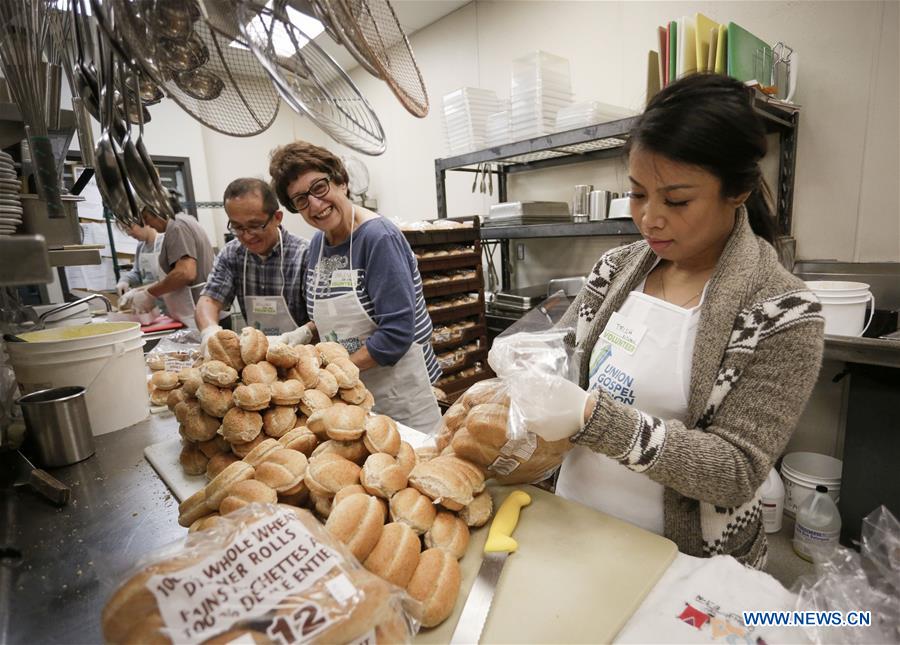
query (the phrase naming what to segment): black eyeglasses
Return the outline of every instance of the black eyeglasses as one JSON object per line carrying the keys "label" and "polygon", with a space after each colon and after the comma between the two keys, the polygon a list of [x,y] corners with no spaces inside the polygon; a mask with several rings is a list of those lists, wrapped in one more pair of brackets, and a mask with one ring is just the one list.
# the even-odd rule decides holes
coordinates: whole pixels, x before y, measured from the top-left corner
{"label": "black eyeglasses", "polygon": [[298,210],[305,210],[309,205],[309,196],[313,196],[317,198],[321,198],[328,194],[330,187],[330,177],[323,177],[313,182],[306,192],[300,192],[290,196],[291,204]]}
{"label": "black eyeglasses", "polygon": [[272,220],[275,213],[271,213],[263,224],[253,224],[246,226],[237,225],[229,219],[227,226],[228,230],[237,236],[247,233],[258,233],[267,227]]}

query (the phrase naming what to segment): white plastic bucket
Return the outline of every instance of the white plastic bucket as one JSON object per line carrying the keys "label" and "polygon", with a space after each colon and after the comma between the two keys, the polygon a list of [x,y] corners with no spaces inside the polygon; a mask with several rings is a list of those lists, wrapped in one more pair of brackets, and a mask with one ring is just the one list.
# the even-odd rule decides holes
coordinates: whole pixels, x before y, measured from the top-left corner
{"label": "white plastic bucket", "polygon": [[808,452],[795,452],[786,455],[782,461],[781,474],[785,489],[784,512],[793,517],[799,508],[807,498],[814,493],[817,485],[825,485],[828,489],[828,494],[835,502],[839,501],[841,484],[842,461],[824,454]]}
{"label": "white plastic bucket", "polygon": [[[805,284],[819,299],[822,305],[822,311],[825,322],[825,333],[834,335],[861,336],[868,327],[871,322],[875,309],[874,298],[867,283],[836,281],[809,281]],[[866,321],[866,307],[871,302],[870,315]]]}
{"label": "white plastic bucket", "polygon": [[17,381],[23,394],[52,387],[79,385],[87,388],[86,400],[93,435],[104,434],[130,426],[145,419],[149,413],[145,363],[143,357],[143,340],[139,323],[121,322],[117,323],[100,323],[44,330],[20,335],[26,342],[7,342],[7,348]]}

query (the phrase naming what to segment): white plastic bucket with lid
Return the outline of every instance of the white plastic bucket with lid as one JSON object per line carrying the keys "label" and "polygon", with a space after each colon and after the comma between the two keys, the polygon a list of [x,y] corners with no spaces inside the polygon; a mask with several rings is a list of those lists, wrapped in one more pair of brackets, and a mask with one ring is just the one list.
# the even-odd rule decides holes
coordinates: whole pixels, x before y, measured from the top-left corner
{"label": "white plastic bucket with lid", "polygon": [[781,474],[785,489],[784,512],[793,517],[799,508],[807,498],[814,493],[817,485],[825,485],[828,489],[828,494],[835,502],[839,501],[841,484],[842,461],[824,454],[809,452],[794,452],[786,455],[782,461]]}
{"label": "white plastic bucket with lid", "polygon": [[[870,287],[867,283],[836,281],[809,281],[805,284],[819,299],[822,305],[822,312],[825,319],[825,333],[834,335],[861,336],[868,327],[874,314],[875,306],[874,296],[870,291]],[[866,307],[871,302],[870,315],[866,321]]]}
{"label": "white plastic bucket with lid", "polygon": [[145,363],[143,357],[143,339],[139,323],[121,322],[117,323],[94,323],[26,333],[19,336],[27,342],[7,342],[7,349],[17,381],[23,394],[53,387],[79,385],[87,388],[86,400],[93,435],[100,435],[130,426],[146,418],[149,413]]}

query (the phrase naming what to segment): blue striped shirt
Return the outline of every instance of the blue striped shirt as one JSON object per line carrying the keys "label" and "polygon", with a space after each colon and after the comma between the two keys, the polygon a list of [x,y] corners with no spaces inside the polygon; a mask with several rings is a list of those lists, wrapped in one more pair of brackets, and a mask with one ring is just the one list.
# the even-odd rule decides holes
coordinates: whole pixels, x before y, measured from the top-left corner
{"label": "blue striped shirt", "polygon": [[246,313],[244,298],[244,262],[246,257],[247,296],[274,296],[283,294],[292,317],[299,327],[309,321],[303,294],[302,267],[308,247],[307,241],[291,234],[282,227],[281,232],[285,252],[283,266],[284,276],[282,280],[282,247],[278,243],[266,259],[249,252],[236,238],[228,242],[215,258],[214,265],[201,294],[220,302],[227,308],[237,298],[242,312]]}
{"label": "blue striped shirt", "polygon": [[[380,217],[363,223],[353,232],[352,266],[356,276],[356,292],[362,307],[379,328],[365,341],[370,354],[379,365],[393,365],[407,352],[412,342],[418,342],[422,347],[430,380],[433,384],[442,375],[431,345],[432,323],[425,306],[421,279],[415,257],[406,239],[397,227],[387,219]],[[337,246],[327,246],[322,232],[316,232],[312,238],[307,256],[309,265],[304,269],[307,309],[311,318],[315,320],[314,298],[325,299],[348,293],[352,286],[331,286],[332,272],[350,269],[350,239]],[[360,348],[360,342],[355,339],[341,341],[351,353]]]}

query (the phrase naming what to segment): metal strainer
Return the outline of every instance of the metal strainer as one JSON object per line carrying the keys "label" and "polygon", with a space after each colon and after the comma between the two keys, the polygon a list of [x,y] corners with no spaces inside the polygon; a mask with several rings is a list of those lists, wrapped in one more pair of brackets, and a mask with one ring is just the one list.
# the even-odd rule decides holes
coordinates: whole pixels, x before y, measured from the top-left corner
{"label": "metal strainer", "polygon": [[339,65],[288,18],[288,14],[248,4],[241,4],[237,13],[243,37],[271,76],[286,102],[299,112],[305,113],[321,128],[337,141],[365,154],[377,155],[385,151],[384,132],[377,116],[354,83]]}
{"label": "metal strainer", "polygon": [[395,95],[410,113],[421,118],[426,116],[429,110],[429,102],[424,82],[408,40],[388,0],[318,0],[329,8],[332,16],[342,26],[342,34],[352,40],[358,50],[381,72],[378,76],[387,83]]}

